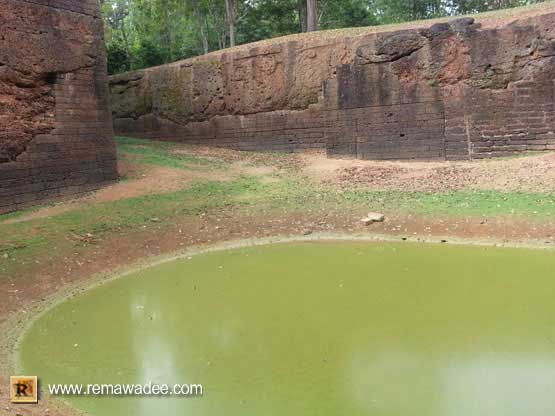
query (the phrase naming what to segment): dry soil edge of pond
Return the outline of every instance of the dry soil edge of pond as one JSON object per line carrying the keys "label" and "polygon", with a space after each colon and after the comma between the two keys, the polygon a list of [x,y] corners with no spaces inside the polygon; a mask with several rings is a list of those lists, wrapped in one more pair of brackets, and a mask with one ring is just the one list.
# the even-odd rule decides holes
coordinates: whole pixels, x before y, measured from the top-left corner
{"label": "dry soil edge of pond", "polygon": [[[280,235],[271,237],[231,240],[214,244],[189,247],[185,249],[140,261],[131,265],[123,266],[109,272],[98,273],[64,287],[57,292],[31,305],[25,312],[25,319],[21,318],[21,313],[12,313],[0,327],[0,332],[5,336],[0,341],[0,361],[7,364],[0,370],[13,375],[21,371],[19,349],[23,337],[32,324],[43,315],[59,304],[86,291],[147,268],[180,259],[206,253],[238,248],[261,246],[280,243],[297,242],[397,242],[437,244],[468,245],[492,247],[541,249],[555,251],[555,247],[536,240],[512,241],[492,238],[478,239],[472,239],[456,237],[432,237],[416,235],[409,237],[401,237],[384,234],[332,233],[315,233],[308,235],[292,235],[286,236]],[[73,407],[60,397],[51,398],[47,398],[62,403],[78,414],[82,413]]]}

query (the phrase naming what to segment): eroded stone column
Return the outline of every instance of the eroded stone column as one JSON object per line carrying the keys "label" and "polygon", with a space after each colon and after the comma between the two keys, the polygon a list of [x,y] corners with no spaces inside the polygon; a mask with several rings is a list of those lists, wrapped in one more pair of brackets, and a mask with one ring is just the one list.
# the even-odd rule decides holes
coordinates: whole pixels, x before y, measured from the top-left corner
{"label": "eroded stone column", "polygon": [[48,200],[89,191],[117,179],[116,155],[107,83],[106,60],[103,43],[103,28],[98,0],[0,0],[0,212],[6,212]]}

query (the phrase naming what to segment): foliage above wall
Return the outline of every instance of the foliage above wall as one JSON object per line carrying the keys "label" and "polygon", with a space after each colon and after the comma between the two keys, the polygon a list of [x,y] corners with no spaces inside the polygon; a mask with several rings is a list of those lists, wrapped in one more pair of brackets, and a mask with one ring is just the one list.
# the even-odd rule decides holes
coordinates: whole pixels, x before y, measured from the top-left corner
{"label": "foliage above wall", "polygon": [[493,10],[541,2],[545,0],[240,0],[101,0],[105,25],[109,72],[113,74],[162,64],[198,55],[232,46],[294,33],[310,30],[310,17],[315,16],[314,28],[325,29],[366,26]]}

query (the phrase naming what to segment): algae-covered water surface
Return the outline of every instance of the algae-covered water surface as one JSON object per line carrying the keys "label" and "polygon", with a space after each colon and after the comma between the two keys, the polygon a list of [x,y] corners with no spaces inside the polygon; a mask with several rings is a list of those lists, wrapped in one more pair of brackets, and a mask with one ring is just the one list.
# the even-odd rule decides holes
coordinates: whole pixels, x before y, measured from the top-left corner
{"label": "algae-covered water surface", "polygon": [[69,397],[69,403],[93,415],[193,415],[198,416],[271,415],[506,416],[555,415],[555,252],[545,250],[383,243],[310,243],[267,245],[207,253],[154,266],[102,285],[64,302],[40,317],[26,333],[20,346],[21,365],[26,373],[39,375],[44,390],[49,383],[202,383],[202,397]]}

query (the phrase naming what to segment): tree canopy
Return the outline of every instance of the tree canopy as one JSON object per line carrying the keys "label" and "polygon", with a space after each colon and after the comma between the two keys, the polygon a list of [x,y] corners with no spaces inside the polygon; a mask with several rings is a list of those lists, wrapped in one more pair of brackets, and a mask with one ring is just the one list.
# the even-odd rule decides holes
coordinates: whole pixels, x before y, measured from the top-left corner
{"label": "tree canopy", "polygon": [[108,69],[111,74],[158,65],[202,54],[230,46],[309,30],[367,26],[493,10],[540,2],[544,0],[101,0],[105,29]]}

